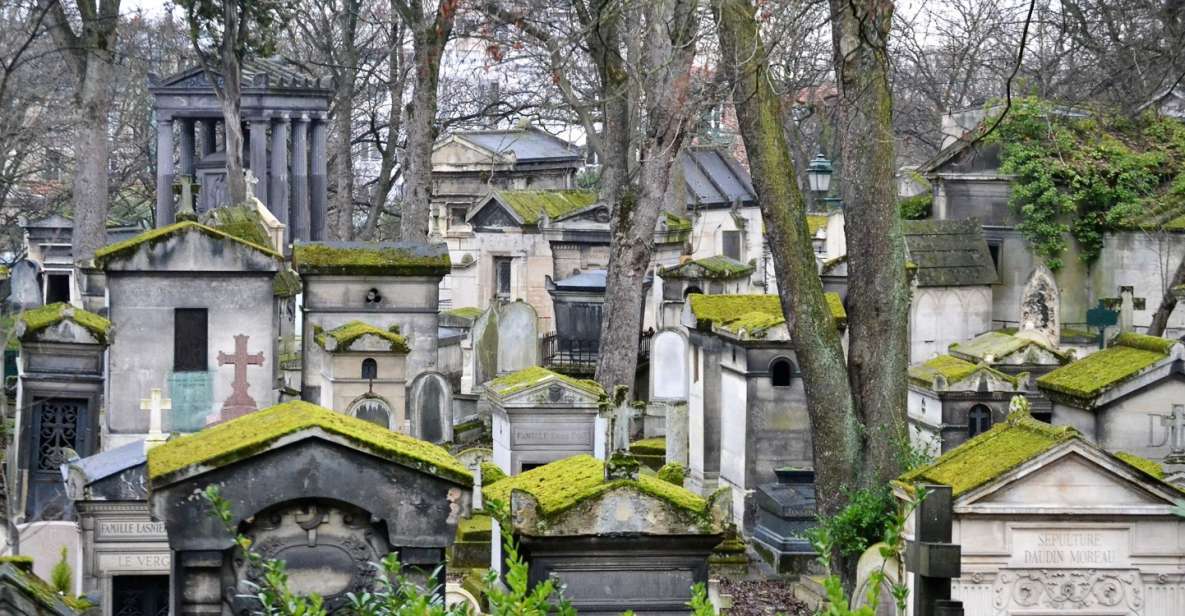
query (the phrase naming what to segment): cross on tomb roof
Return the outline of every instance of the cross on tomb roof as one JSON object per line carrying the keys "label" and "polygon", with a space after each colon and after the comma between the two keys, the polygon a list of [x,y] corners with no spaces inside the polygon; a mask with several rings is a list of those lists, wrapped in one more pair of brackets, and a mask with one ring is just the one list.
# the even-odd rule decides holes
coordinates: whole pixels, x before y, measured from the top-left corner
{"label": "cross on tomb roof", "polygon": [[141,400],[140,408],[149,412],[149,432],[145,444],[146,449],[164,442],[166,438],[162,430],[162,411],[171,410],[171,399],[164,398],[160,388],[152,388],[149,398]]}

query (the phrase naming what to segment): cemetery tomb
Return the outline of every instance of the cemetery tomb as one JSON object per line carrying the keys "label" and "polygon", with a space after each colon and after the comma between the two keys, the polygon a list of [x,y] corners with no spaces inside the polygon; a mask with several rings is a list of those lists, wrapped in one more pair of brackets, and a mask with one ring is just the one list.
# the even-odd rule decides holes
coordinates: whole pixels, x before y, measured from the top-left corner
{"label": "cemetery tomb", "polygon": [[911,439],[915,445],[935,454],[942,453],[983,432],[1006,417],[1011,397],[1019,393],[1035,394],[1027,373],[1007,374],[982,363],[976,364],[951,355],[942,355],[909,367],[908,415]]}
{"label": "cemetery tomb", "polygon": [[756,498],[758,510],[757,519],[752,535],[758,551],[778,572],[804,573],[814,562],[817,556],[805,533],[815,525],[817,516],[814,471],[787,467],[775,469],[776,481],[762,484],[758,487]]}
{"label": "cemetery tomb", "polygon": [[1111,346],[1051,372],[1037,380],[1037,385],[1053,402],[1053,420],[1055,424],[1072,426],[1110,451],[1125,451],[1169,465],[1173,472],[1183,469],[1185,462],[1185,409],[1179,409],[1185,402],[1185,381],[1182,360],[1185,356],[1185,345],[1178,341],[1131,333],[1121,333],[1111,342]]}
{"label": "cemetery tomb", "polygon": [[25,556],[2,556],[0,560],[0,612],[8,616],[75,616],[76,612],[55,592],[45,580],[33,573],[33,562]]}
{"label": "cemetery tomb", "polygon": [[420,580],[444,562],[444,550],[453,540],[459,520],[469,512],[471,473],[443,448],[312,404],[298,401],[281,404],[167,443],[149,450],[147,465],[152,515],[163,523],[174,560],[171,589],[180,613],[213,613],[250,611],[254,600],[244,596],[249,581],[259,581],[260,571],[243,564],[226,530],[197,492],[216,484],[231,507],[232,525],[253,539],[254,548],[262,557],[286,560],[291,589],[299,594],[320,593],[331,612],[347,604],[347,594],[371,589],[376,572],[371,563],[396,550],[404,566]]}
{"label": "cemetery tomb", "polygon": [[327,354],[322,369],[321,405],[365,420],[387,429],[412,434],[405,411],[406,371],[406,356],[410,350],[405,338],[399,334],[397,328],[385,330],[361,321],[352,321],[326,332],[315,328],[315,343]]}
{"label": "cemetery tomb", "polygon": [[[726,500],[706,500],[689,491],[651,475],[639,474],[639,463],[628,456],[612,456],[607,463],[585,454],[550,463],[515,476],[497,480],[484,489],[485,499],[503,502],[508,508],[506,519],[495,520],[493,532],[508,524],[530,569],[528,583],[535,584],[554,577],[566,584],[565,595],[580,614],[618,614],[627,609],[643,614],[686,614],[692,584],[707,582],[709,557],[724,535]],[[501,545],[494,541],[492,562],[501,563]]]}
{"label": "cemetery tomb", "polygon": [[512,475],[557,460],[580,454],[594,453],[599,405],[606,392],[595,381],[578,379],[562,375],[540,367],[532,367],[486,382],[482,396],[491,413],[494,450],[494,462],[505,472]]}
{"label": "cemetery tomb", "polygon": [[[1185,520],[1173,514],[1175,505],[1185,494],[1163,480],[1163,469],[1154,462],[1136,456],[1109,453],[1072,426],[1052,426],[1032,418],[1021,397],[1006,420],[938,458],[933,464],[905,473],[895,485],[899,498],[906,499],[916,483],[949,486],[953,505],[953,527],[950,541],[961,546],[961,570],[953,581],[953,598],[962,601],[967,616],[1017,616],[1038,614],[1170,616],[1178,614],[1185,603],[1185,584],[1179,566],[1185,554]],[[907,539],[917,540],[917,513],[907,522]]]}

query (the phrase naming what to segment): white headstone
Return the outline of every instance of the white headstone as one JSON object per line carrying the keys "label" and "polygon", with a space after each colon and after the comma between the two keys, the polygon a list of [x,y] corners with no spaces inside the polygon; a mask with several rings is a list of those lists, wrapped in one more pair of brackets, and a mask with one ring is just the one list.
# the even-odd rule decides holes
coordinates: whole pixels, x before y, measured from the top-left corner
{"label": "white headstone", "polygon": [[9,301],[16,310],[23,310],[37,307],[43,305],[43,299],[40,285],[38,281],[39,266],[36,262],[28,260],[21,260],[12,266],[10,274],[10,290]]}
{"label": "white headstone", "polygon": [[686,400],[688,395],[688,343],[684,335],[676,330],[667,329],[657,332],[652,341],[650,368],[651,376],[650,392],[652,400]]}
{"label": "white headstone", "polygon": [[498,359],[497,374],[506,374],[539,365],[539,340],[537,326],[537,315],[533,307],[526,302],[516,301],[500,306],[497,325],[498,335]]}

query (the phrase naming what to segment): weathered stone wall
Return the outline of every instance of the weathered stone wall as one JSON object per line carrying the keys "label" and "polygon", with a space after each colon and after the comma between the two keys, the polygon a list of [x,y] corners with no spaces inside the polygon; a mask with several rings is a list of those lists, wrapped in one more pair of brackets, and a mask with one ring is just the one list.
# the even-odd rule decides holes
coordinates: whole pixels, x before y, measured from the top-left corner
{"label": "weathered stone wall", "polygon": [[1163,422],[1172,414],[1173,405],[1185,403],[1185,378],[1177,375],[1140,390],[1095,412],[1096,441],[1109,451],[1124,451],[1159,462],[1169,455],[1172,442],[1168,428]]}
{"label": "weathered stone wall", "polygon": [[965,341],[992,329],[992,286],[977,286],[973,287],[935,287],[914,289],[910,312],[911,363],[927,360],[937,355],[945,353],[951,344]]}
{"label": "weathered stone wall", "polygon": [[[551,299],[545,287],[545,277],[553,274],[553,256],[549,242],[540,233],[524,233],[516,229],[506,229],[504,233],[485,233],[468,235],[464,237],[446,237],[453,266],[452,272],[441,282],[441,299],[453,307],[471,306],[485,309],[496,294],[494,257],[513,257],[511,276],[511,300],[522,299],[534,307],[540,318],[540,331],[554,331],[554,315]],[[465,266],[466,254],[473,261]]]}

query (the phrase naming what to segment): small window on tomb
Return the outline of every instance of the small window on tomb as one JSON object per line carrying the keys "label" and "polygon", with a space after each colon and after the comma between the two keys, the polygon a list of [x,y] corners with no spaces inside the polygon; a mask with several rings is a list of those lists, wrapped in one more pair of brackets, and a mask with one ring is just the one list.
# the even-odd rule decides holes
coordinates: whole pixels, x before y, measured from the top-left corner
{"label": "small window on tomb", "polygon": [[450,227],[462,225],[466,224],[466,217],[468,209],[466,206],[451,206],[448,210],[448,223]]}
{"label": "small window on tomb", "polygon": [[794,371],[792,362],[788,359],[784,358],[777,358],[771,363],[770,372],[772,385],[776,387],[789,387],[791,383]]}
{"label": "small window on tomb", "polygon": [[968,417],[968,438],[970,438],[987,431],[992,425],[992,417],[991,410],[987,407],[983,405],[976,405],[969,410]]}
{"label": "small window on tomb", "polygon": [[45,303],[70,302],[70,275],[65,273],[47,274],[46,287]]}
{"label": "small window on tomb", "polygon": [[352,414],[359,419],[370,422],[384,428],[389,428],[390,424],[391,410],[388,404],[380,398],[364,398],[356,403],[353,407]]}
{"label": "small window on tomb", "polygon": [[494,262],[495,284],[497,296],[501,299],[509,299],[511,292],[511,271],[512,259],[509,257],[495,257]]}
{"label": "small window on tomb", "polygon": [[997,242],[993,243],[988,243],[988,247],[991,259],[992,259],[994,269],[998,272],[999,270],[1001,250],[1001,244]]}
{"label": "small window on tomb", "polygon": [[703,294],[703,291],[698,287],[693,285],[686,288],[683,294],[684,299],[691,294]]}
{"label": "small window on tomb", "polygon": [[361,378],[364,379],[372,380],[377,378],[377,363],[375,359],[371,358],[367,358],[362,361],[361,368]]}
{"label": "small window on tomb", "polygon": [[722,231],[722,251],[723,255],[737,261],[741,261],[741,242],[740,231],[732,230]]}
{"label": "small window on tomb", "polygon": [[208,368],[208,321],[207,310],[203,308],[181,308],[174,311],[174,372],[205,372]]}

